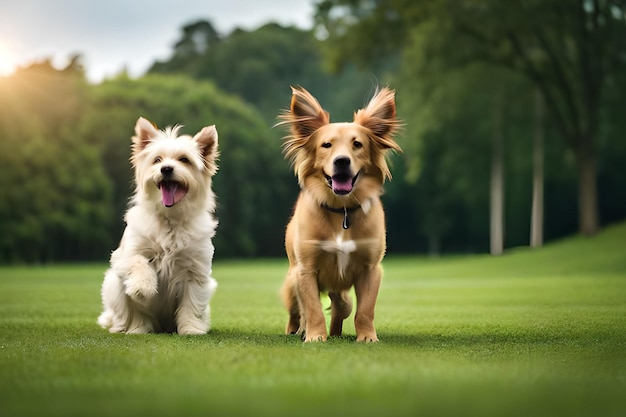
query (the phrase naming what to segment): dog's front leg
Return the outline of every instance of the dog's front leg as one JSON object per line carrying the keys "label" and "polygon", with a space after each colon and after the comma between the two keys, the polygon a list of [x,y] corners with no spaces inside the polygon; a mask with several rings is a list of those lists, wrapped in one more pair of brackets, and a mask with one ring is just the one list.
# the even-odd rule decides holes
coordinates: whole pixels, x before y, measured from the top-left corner
{"label": "dog's front leg", "polygon": [[376,301],[382,277],[382,270],[380,266],[376,265],[365,271],[358,277],[354,284],[357,303],[357,307],[355,315],[355,328],[357,335],[357,342],[377,342],[378,340],[374,324],[374,314]]}
{"label": "dog's front leg", "polygon": [[181,335],[197,335],[206,334],[210,327],[209,318],[210,311],[209,306],[210,299],[217,286],[217,282],[209,276],[208,279],[189,279],[185,284],[176,314],[177,333]]}
{"label": "dog's front leg", "polygon": [[127,270],[124,281],[124,285],[125,293],[135,301],[139,303],[145,303],[157,294],[158,288],[157,274],[153,267],[149,263],[148,259],[141,255],[134,255],[129,260],[126,266]]}
{"label": "dog's front leg", "polygon": [[320,341],[327,341],[327,335],[326,324],[321,302],[319,288],[315,271],[301,269],[298,273],[297,292],[298,298],[305,321],[305,342]]}

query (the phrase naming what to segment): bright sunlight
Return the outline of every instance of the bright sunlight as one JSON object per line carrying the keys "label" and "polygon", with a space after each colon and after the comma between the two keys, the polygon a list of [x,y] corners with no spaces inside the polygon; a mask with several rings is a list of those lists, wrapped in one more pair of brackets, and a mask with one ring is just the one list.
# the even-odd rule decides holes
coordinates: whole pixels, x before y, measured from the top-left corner
{"label": "bright sunlight", "polygon": [[9,45],[4,41],[0,39],[0,76],[7,76],[12,74],[15,70],[15,66],[14,58]]}

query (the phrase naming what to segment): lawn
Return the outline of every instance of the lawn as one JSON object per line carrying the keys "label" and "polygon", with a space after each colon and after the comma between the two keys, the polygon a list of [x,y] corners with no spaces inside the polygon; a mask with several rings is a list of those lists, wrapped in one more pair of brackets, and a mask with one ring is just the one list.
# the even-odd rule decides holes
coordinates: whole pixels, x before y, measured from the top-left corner
{"label": "lawn", "polygon": [[277,294],[287,265],[285,260],[219,261],[214,264],[214,275],[220,285],[212,303],[212,330],[204,337],[183,337],[176,335],[110,335],[94,323],[100,311],[99,289],[105,265],[70,265],[0,268],[0,416],[15,416],[330,416],[339,415],[376,416],[623,416],[626,409],[626,224],[610,227],[592,240],[578,237],[551,244],[539,250],[517,249],[496,258],[485,256],[461,256],[436,259],[388,256],[384,263],[385,275],[378,303],[376,322],[380,344],[356,344],[352,315],[344,327],[345,336],[316,344],[304,344],[296,337],[281,334],[287,319]]}

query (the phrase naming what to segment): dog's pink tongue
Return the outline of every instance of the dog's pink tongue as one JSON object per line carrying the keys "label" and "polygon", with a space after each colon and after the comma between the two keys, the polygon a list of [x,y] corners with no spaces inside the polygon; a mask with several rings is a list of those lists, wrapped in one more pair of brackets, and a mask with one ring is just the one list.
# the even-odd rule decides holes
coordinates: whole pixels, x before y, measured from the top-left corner
{"label": "dog's pink tongue", "polygon": [[352,178],[333,178],[332,183],[332,189],[334,193],[339,194],[349,194],[352,190]]}
{"label": "dog's pink tongue", "polygon": [[162,204],[167,207],[171,207],[177,203],[185,196],[186,192],[184,188],[179,186],[176,182],[164,182],[161,184]]}

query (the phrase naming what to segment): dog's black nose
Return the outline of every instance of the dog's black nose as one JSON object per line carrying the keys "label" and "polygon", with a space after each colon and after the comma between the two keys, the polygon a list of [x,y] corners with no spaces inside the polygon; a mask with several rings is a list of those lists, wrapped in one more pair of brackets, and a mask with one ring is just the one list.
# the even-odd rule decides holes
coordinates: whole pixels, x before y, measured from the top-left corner
{"label": "dog's black nose", "polygon": [[340,157],[335,158],[334,162],[333,162],[335,167],[338,168],[344,168],[344,169],[350,166],[350,159],[347,157],[340,156]]}
{"label": "dog's black nose", "polygon": [[162,174],[166,176],[171,175],[173,172],[174,168],[170,166],[162,166],[160,171],[161,171]]}

